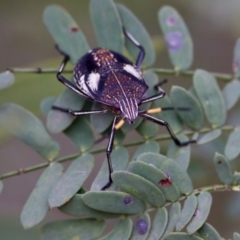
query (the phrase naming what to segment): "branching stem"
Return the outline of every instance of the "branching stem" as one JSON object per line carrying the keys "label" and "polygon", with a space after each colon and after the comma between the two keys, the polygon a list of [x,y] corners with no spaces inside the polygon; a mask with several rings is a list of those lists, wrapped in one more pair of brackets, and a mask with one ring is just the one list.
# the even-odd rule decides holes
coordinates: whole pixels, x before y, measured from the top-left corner
{"label": "branching stem", "polygon": [[[30,172],[41,169],[45,168],[51,164],[51,162],[44,162],[44,163],[23,169],[22,168],[18,170],[9,172],[2,175],[0,175],[0,180],[11,177],[24,174]],[[75,154],[74,154],[59,158],[54,161],[59,162],[61,162],[60,163],[72,160],[80,156],[81,154],[82,153],[77,153]],[[137,146],[144,143],[147,140],[142,140],[136,141],[123,144],[122,146],[126,147]],[[170,135],[161,135],[156,137],[152,138],[153,140],[158,141],[162,141],[171,139]],[[88,153],[95,154],[101,153],[106,151],[106,148],[100,148],[96,149],[92,149],[88,151]],[[235,126],[224,126],[220,129],[223,131],[230,131],[234,130]],[[200,133],[207,133],[213,130],[214,129],[208,128],[204,128],[198,131]],[[188,130],[190,131],[184,131],[183,133],[186,135],[192,135],[196,132]]]}

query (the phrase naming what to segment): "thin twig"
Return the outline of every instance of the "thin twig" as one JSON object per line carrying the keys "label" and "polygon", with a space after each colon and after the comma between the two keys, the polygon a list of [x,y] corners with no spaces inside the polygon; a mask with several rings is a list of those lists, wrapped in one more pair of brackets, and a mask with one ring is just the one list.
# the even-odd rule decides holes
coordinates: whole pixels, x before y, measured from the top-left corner
{"label": "thin twig", "polygon": [[[37,170],[45,168],[49,166],[51,162],[46,162],[41,164],[40,164],[30,167],[27,168],[9,172],[4,174],[0,176],[0,180],[23,174]],[[54,161],[59,162],[61,162],[60,163],[68,161],[76,158],[80,156],[83,153],[80,153],[82,152],[78,153],[59,158]],[[142,140],[136,141],[123,144],[122,146],[126,147],[137,146],[144,143],[147,140]],[[171,136],[166,134],[167,135],[162,135],[152,138],[153,140],[158,141],[162,141],[171,139]],[[106,151],[106,148],[100,148],[96,149],[92,149],[86,152],[93,154],[97,154]],[[224,126],[220,129],[223,131],[230,131],[234,130],[235,126],[229,126]],[[206,133],[212,131],[212,129],[210,128],[204,128],[198,131],[200,133]],[[183,133],[186,135],[192,135],[196,132],[192,131],[184,131]]]}
{"label": "thin twig", "polygon": [[[147,69],[153,71],[158,74],[164,75],[179,76],[193,77],[195,70],[191,70],[183,71],[179,72],[173,69],[167,69],[157,68],[153,68],[151,69]],[[219,73],[209,72],[210,73],[216,78],[220,80],[227,81],[231,81],[233,79],[234,75],[232,74]]]}
{"label": "thin twig", "polygon": [[[8,68],[7,70],[12,72],[13,73],[27,73],[46,74],[50,74],[50,73],[54,74],[59,70],[56,68],[45,68],[37,67],[35,68]],[[173,76],[182,76],[191,77],[194,75],[195,71],[196,70],[177,71],[173,69],[154,68],[150,68],[146,70],[150,70],[155,72],[155,73],[168,76],[170,75]],[[221,73],[209,72],[213,75],[218,79],[221,80],[226,81],[230,81],[232,80],[234,76],[233,74],[229,74]],[[64,70],[64,73],[72,73],[73,71],[73,69],[68,69]]]}

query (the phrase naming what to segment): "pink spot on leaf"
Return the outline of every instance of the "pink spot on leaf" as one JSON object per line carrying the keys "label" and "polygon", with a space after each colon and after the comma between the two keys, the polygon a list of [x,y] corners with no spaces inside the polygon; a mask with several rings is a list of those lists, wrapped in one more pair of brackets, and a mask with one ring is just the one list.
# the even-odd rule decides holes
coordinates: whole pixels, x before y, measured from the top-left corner
{"label": "pink spot on leaf", "polygon": [[182,48],[184,44],[184,40],[183,36],[181,32],[176,31],[174,32],[167,33],[165,38],[168,46],[168,48],[170,52],[177,52],[182,49]]}

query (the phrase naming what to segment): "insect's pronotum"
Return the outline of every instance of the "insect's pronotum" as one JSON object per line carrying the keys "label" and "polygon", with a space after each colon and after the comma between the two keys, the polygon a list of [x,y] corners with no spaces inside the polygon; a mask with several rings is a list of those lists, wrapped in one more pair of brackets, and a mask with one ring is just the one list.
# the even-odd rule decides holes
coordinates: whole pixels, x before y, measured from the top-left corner
{"label": "insect's pronotum", "polygon": [[101,188],[103,190],[109,187],[112,182],[111,174],[113,170],[110,156],[112,151],[115,131],[120,128],[126,119],[131,125],[138,116],[166,127],[174,142],[179,146],[185,146],[196,141],[194,140],[180,142],[171,129],[167,122],[149,115],[149,113],[155,113],[165,109],[158,108],[146,110],[146,111],[139,110],[139,106],[145,103],[150,102],[165,96],[165,91],[160,87],[160,83],[157,87],[159,92],[155,95],[145,98],[144,95],[148,88],[140,69],[144,59],[145,54],[145,50],[134,38],[128,31],[124,30],[125,35],[128,37],[139,50],[139,54],[136,61],[136,64],[134,64],[122,55],[113,51],[101,48],[92,49],[79,60],[74,70],[74,84],[65,78],[61,73],[69,60],[69,56],[59,49],[59,52],[65,56],[57,73],[57,79],[67,87],[89,100],[97,102],[103,106],[103,110],[87,111],[81,111],[63,108],[59,106],[53,106],[53,109],[59,110],[70,114],[76,116],[88,114],[102,114],[109,111],[113,113],[114,117],[106,153],[108,162],[109,172],[109,181]]}

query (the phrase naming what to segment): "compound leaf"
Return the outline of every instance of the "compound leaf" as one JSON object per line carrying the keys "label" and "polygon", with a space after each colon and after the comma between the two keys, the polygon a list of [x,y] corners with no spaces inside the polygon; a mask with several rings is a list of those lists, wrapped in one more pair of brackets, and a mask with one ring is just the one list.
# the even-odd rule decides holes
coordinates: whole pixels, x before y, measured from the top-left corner
{"label": "compound leaf", "polygon": [[[185,89],[181,87],[177,86],[173,86],[170,94],[171,98],[179,116],[189,127],[195,130],[197,130],[201,128],[203,124],[203,113],[200,105],[198,101]],[[184,110],[178,110],[178,108],[185,108],[190,109],[186,111]]]}
{"label": "compound leaf", "polygon": [[198,145],[204,144],[213,140],[217,138],[221,135],[222,132],[221,129],[216,129],[214,130],[213,130],[203,135],[197,142]]}
{"label": "compound leaf", "polygon": [[166,229],[164,233],[163,238],[169,233],[173,231],[175,227],[179,217],[181,210],[181,206],[179,202],[176,202],[175,204],[174,202],[169,210],[168,222],[166,228]]}
{"label": "compound leaf", "polygon": [[193,61],[193,45],[192,40],[186,25],[182,18],[176,10],[172,7],[168,6],[164,6],[159,10],[158,15],[158,19],[168,47],[168,52],[172,63],[174,67],[177,71],[181,71],[185,70],[189,68]]}
{"label": "compound leaf", "polygon": [[233,80],[225,85],[222,92],[225,102],[227,110],[230,110],[237,102],[240,96],[240,90],[239,92],[240,86],[240,81],[236,79]]}
{"label": "compound leaf", "polygon": [[85,118],[80,116],[74,121],[72,125],[67,128],[64,132],[73,142],[80,150],[82,152],[84,152],[92,147],[94,143],[94,134],[86,119]]}
{"label": "compound leaf", "polygon": [[[146,55],[144,59],[144,65],[149,66],[150,66],[154,63],[155,59],[155,53],[151,38],[143,25],[131,11],[124,6],[120,4],[117,4],[117,6],[120,16],[122,22],[125,29],[143,46],[146,53]],[[125,39],[125,43],[127,48],[135,61],[136,60],[139,53],[139,48],[134,45],[126,36]]]}
{"label": "compound leaf", "polygon": [[45,216],[49,209],[48,201],[48,197],[51,190],[54,185],[58,180],[61,177],[63,168],[61,164],[57,163],[51,163],[50,166],[45,169],[41,175],[36,185],[24,206],[24,207],[21,213],[21,222],[24,228],[27,229],[32,227],[39,223]]}
{"label": "compound leaf", "polygon": [[0,73],[0,90],[10,87],[14,82],[15,81],[15,77],[14,74],[9,71],[5,71],[5,72]]}
{"label": "compound leaf", "polygon": [[203,191],[198,195],[197,200],[198,198],[198,205],[195,214],[189,224],[188,224],[186,229],[187,229],[188,234],[192,234],[194,233],[203,225],[207,218],[210,211],[211,206],[212,202],[212,197],[210,193],[208,192]]}
{"label": "compound leaf", "polygon": [[124,40],[122,30],[122,25],[118,11],[116,6],[112,0],[100,0],[102,1],[95,0],[91,0],[90,3],[90,15],[95,32],[98,44],[99,47],[103,47],[117,52],[119,53],[123,53],[124,45]]}
{"label": "compound leaf", "polygon": [[159,143],[155,142],[157,141],[152,140],[148,140],[143,143],[144,144],[139,145],[134,154],[132,158],[133,161],[136,160],[139,155],[143,153],[148,152],[159,153],[160,151],[160,147]]}
{"label": "compound leaf", "polygon": [[238,127],[239,128],[235,128],[234,131],[231,132],[228,138],[227,143],[225,147],[225,156],[230,160],[232,160],[236,158],[240,153],[240,128]]}
{"label": "compound leaf", "polygon": [[34,149],[36,151],[43,157],[49,160],[56,158],[59,152],[59,147],[58,143],[53,140],[47,132],[44,126],[40,120],[30,112],[20,106],[12,103],[4,104],[0,109],[0,124],[12,134]]}
{"label": "compound leaf", "polygon": [[[58,133],[64,130],[65,129],[74,121],[75,117],[67,113],[62,112],[58,110],[50,110],[47,116],[47,120],[46,125],[48,130],[53,133]],[[56,101],[55,101],[53,105],[64,108],[74,110],[81,110],[84,104],[85,100],[84,98],[71,90],[67,88],[63,90],[63,91],[58,97]]]}
{"label": "compound leaf", "polygon": [[104,230],[106,225],[105,221],[101,220],[91,219],[73,219],[69,220],[62,220],[58,221],[50,222],[44,225],[41,229],[41,240],[56,240],[77,239],[85,239],[92,240],[97,238],[102,234]]}
{"label": "compound leaf", "polygon": [[[127,167],[129,159],[129,155],[127,149],[124,147],[118,146],[112,151],[111,155],[111,159],[112,163],[113,171],[121,170],[125,170]],[[106,185],[109,180],[109,172],[108,163],[107,159],[105,159],[97,175],[92,184],[91,189],[92,190],[94,191],[99,190],[99,192],[102,188],[102,187]],[[107,189],[113,190],[117,187],[113,184]]]}
{"label": "compound leaf", "polygon": [[193,216],[196,210],[197,206],[197,198],[196,196],[192,194],[193,195],[187,196],[189,197],[185,200],[183,208],[181,212],[178,220],[176,226],[176,231],[181,231],[191,219]]}
{"label": "compound leaf", "polygon": [[89,47],[85,37],[81,30],[79,28],[77,24],[66,10],[60,6],[56,5],[50,5],[44,10],[43,19],[45,25],[53,38],[55,42],[62,51],[70,56],[72,63],[76,64],[79,59],[89,50]]}
{"label": "compound leaf", "polygon": [[48,97],[46,98],[41,101],[40,108],[42,112],[45,115],[43,116],[47,116],[51,109],[52,109],[52,105],[53,107],[55,100],[56,102],[56,97]]}
{"label": "compound leaf", "polygon": [[168,176],[163,172],[152,165],[140,161],[136,161],[130,163],[127,170],[144,178],[152,183],[161,190],[161,191],[164,195],[166,199],[173,202],[179,199],[180,198],[180,194],[178,189],[174,183],[169,181],[168,180]]}
{"label": "compound leaf", "polygon": [[160,189],[155,186],[155,185],[148,181],[138,175],[125,171],[115,171],[112,175],[113,183],[123,191],[128,193],[148,203],[154,207],[158,207],[162,206],[165,202],[165,198],[163,194]]}
{"label": "compound leaf", "polygon": [[149,215],[146,213],[143,214],[137,218],[134,226],[132,234],[130,240],[144,240],[148,239],[148,236],[151,225],[151,221]]}
{"label": "compound leaf", "polygon": [[[190,145],[189,145],[182,147],[177,146],[174,141],[171,141],[168,147],[167,153],[167,157],[171,158],[172,159],[180,165],[182,169],[187,170],[190,160]],[[188,137],[183,134],[177,135],[177,137],[181,142],[189,141]]]}
{"label": "compound leaf", "polygon": [[204,224],[198,231],[199,235],[205,239],[206,240],[222,240],[222,239],[218,232],[208,223],[204,223]]}
{"label": "compound leaf", "polygon": [[92,191],[85,193],[82,197],[83,202],[88,206],[91,208],[101,211],[105,212],[123,214],[136,214],[142,212],[146,209],[146,204],[137,198],[127,193],[111,191]]}
{"label": "compound leaf", "polygon": [[207,118],[213,128],[219,127],[220,126],[224,124],[226,120],[226,108],[224,100],[221,92],[214,76],[207,72],[208,71],[197,69],[199,70],[196,70],[193,78],[194,88],[200,101],[202,105]]}
{"label": "compound leaf", "polygon": [[99,240],[116,240],[129,239],[130,236],[132,231],[132,220],[129,218],[123,218],[125,219],[120,219],[118,223],[113,229],[112,231],[102,238]]}
{"label": "compound leaf", "polygon": [[180,193],[185,194],[187,195],[191,193],[193,189],[192,183],[190,178],[187,174],[185,170],[181,169],[178,164],[174,161],[165,157],[165,156],[159,154],[151,153],[145,153],[140,155],[137,159],[138,161],[142,161],[148,163],[148,164],[152,164],[158,168],[166,174],[167,174],[168,178],[168,183],[171,184],[171,182],[175,183]]}
{"label": "compound leaf", "polygon": [[[171,110],[163,110],[163,111],[157,114],[157,117],[167,122],[170,126],[172,130],[176,133],[182,130],[183,126],[183,122],[182,121],[176,112],[177,111]],[[153,108],[161,107],[162,108],[174,108],[174,107],[170,98],[166,95],[165,94],[164,98],[159,99],[153,102]]]}
{"label": "compound leaf", "polygon": [[233,181],[233,174],[228,160],[222,155],[218,153],[215,153],[214,160],[215,170],[216,168],[217,173],[219,178],[222,183],[230,185]]}
{"label": "compound leaf", "polygon": [[49,195],[49,202],[50,208],[57,207],[61,206],[62,205],[68,201],[81,187],[84,182],[91,172],[93,167],[94,167],[94,158],[92,155],[88,154],[84,154],[72,162],[66,171],[53,188]]}
{"label": "compound leaf", "polygon": [[96,210],[85,205],[82,199],[83,194],[76,194],[66,203],[59,208],[59,210],[66,214],[78,217],[87,218],[85,217],[92,218],[102,219],[115,218],[119,218],[120,216],[120,214],[109,213],[101,211]]}
{"label": "compound leaf", "polygon": [[151,228],[149,233],[148,240],[159,240],[162,236],[166,228],[168,221],[168,214],[166,208],[162,207],[164,208],[159,208],[156,212],[155,216],[153,220]]}

